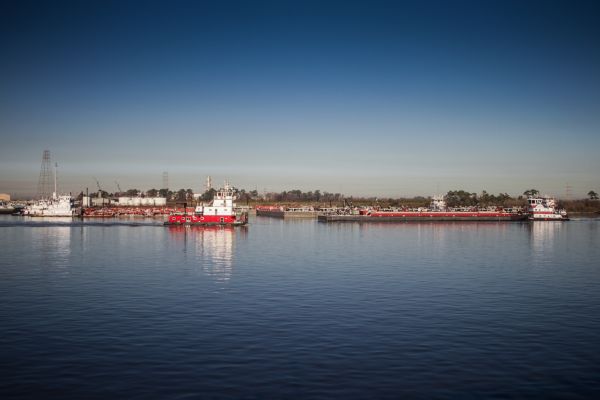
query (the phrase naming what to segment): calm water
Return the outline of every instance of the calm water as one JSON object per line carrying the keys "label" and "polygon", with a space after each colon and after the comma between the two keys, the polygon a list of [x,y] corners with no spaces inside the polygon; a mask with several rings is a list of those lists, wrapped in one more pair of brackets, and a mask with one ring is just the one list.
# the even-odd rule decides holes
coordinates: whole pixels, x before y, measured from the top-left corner
{"label": "calm water", "polygon": [[109,398],[381,398],[591,398],[600,394],[600,221],[585,220],[556,223],[513,224],[477,223],[370,225],[348,224],[331,225],[257,218],[246,229],[165,228],[150,221],[119,224],[53,222],[6,217],[0,218],[0,397]]}

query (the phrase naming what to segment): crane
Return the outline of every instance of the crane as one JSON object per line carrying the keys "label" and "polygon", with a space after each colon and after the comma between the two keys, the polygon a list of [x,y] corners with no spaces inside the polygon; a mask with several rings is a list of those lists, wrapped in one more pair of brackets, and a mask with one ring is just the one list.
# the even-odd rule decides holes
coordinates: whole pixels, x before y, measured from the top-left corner
{"label": "crane", "polygon": [[98,198],[102,197],[102,190],[99,182],[97,178],[95,177],[92,178],[96,181],[96,182],[98,189]]}

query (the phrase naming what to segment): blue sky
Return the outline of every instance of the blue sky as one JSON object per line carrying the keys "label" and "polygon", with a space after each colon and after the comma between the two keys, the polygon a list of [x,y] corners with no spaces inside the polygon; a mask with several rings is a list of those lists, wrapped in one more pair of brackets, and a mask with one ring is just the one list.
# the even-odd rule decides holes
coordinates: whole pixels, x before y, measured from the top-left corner
{"label": "blue sky", "polygon": [[241,188],[275,191],[294,189],[331,191],[354,195],[401,196],[425,195],[457,189],[518,194],[531,187],[563,197],[567,183],[577,197],[600,188],[600,40],[600,7],[594,2],[519,1],[303,2],[97,1],[52,2],[6,1],[0,14],[0,191],[20,195],[35,193],[43,149],[50,149],[59,166],[61,189],[75,192],[95,187],[94,176],[110,191],[116,190],[115,179],[124,187],[147,189],[162,186],[162,171],[168,171],[171,188],[200,188],[207,174],[218,182],[228,179]]}

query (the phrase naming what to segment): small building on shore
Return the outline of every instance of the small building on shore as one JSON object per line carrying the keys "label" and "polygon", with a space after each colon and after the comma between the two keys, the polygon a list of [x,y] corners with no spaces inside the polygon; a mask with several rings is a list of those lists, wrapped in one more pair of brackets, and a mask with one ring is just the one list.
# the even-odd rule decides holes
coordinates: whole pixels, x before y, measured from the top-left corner
{"label": "small building on shore", "polygon": [[90,197],[84,196],[82,200],[82,207],[117,207],[121,206],[132,207],[165,207],[167,203],[165,197],[129,197],[107,198]]}
{"label": "small building on shore", "polygon": [[166,197],[119,197],[116,205],[121,206],[147,206],[162,207],[166,206]]}
{"label": "small building on shore", "polygon": [[109,198],[97,197],[83,196],[82,201],[82,206],[85,207],[104,207],[114,205],[114,201],[113,200]]}

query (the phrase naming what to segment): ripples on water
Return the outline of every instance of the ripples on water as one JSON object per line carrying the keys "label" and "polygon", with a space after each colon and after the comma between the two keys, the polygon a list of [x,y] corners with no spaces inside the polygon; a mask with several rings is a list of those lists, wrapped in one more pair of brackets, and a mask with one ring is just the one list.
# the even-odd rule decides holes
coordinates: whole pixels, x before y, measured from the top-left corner
{"label": "ripples on water", "polygon": [[0,351],[3,376],[0,382],[1,397],[124,398],[469,398],[591,398],[600,393],[600,319],[599,222],[591,220],[565,223],[369,224],[324,224],[257,218],[248,227],[232,229],[163,227],[152,221],[117,223],[25,222],[7,217],[0,219]]}

